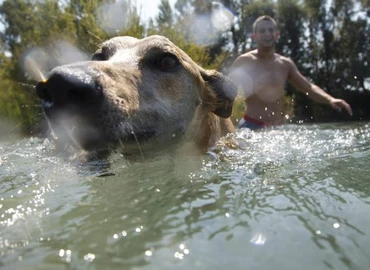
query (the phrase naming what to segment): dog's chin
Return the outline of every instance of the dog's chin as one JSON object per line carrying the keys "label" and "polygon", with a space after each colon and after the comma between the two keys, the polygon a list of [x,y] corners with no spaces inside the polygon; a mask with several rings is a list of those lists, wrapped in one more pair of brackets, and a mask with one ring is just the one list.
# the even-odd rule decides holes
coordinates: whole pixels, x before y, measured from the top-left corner
{"label": "dog's chin", "polygon": [[101,134],[98,129],[92,126],[86,125],[81,126],[76,125],[72,125],[65,123],[52,123],[49,121],[50,126],[52,131],[52,135],[56,142],[58,146],[65,147],[69,145],[73,146],[73,148],[77,150],[90,151],[99,151],[103,150],[107,147],[105,144]]}
{"label": "dog's chin", "polygon": [[144,153],[173,148],[180,141],[183,139],[183,131],[181,127],[172,132],[165,132],[166,136],[154,125],[130,125],[134,128],[125,130],[104,130],[99,126],[95,124],[96,120],[84,114],[62,113],[51,113],[48,111],[47,117],[49,125],[51,129],[53,138],[58,149],[65,150],[69,153],[76,154],[82,153],[96,156],[98,157],[105,156],[115,149],[124,155],[129,157],[138,155],[142,157]]}
{"label": "dog's chin", "polygon": [[130,149],[130,154],[141,151],[141,147],[151,143],[156,137],[156,130],[147,128],[145,129],[140,129],[131,131],[126,134],[121,134],[117,137],[112,135],[104,134],[110,138],[104,137],[103,132],[97,127],[91,124],[84,123],[83,125],[77,124],[70,120],[63,119],[63,121],[54,122],[49,119],[49,125],[51,129],[53,138],[59,148],[66,148],[71,146],[78,152],[108,153],[112,148]]}

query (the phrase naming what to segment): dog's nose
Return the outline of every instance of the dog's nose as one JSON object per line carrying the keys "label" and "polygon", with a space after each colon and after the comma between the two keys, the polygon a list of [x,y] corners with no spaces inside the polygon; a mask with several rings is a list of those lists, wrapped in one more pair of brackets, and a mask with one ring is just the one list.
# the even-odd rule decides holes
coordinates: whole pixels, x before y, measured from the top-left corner
{"label": "dog's nose", "polygon": [[36,86],[36,92],[38,97],[43,100],[46,104],[58,106],[62,106],[71,104],[80,105],[94,104],[98,99],[100,95],[100,90],[93,80],[92,76],[80,70],[58,68],[54,70],[48,80],[39,82]]}

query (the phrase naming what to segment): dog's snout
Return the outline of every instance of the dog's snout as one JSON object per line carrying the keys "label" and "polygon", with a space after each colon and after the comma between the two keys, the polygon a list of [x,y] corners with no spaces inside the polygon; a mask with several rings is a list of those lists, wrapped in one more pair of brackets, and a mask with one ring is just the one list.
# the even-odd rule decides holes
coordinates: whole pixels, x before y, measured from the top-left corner
{"label": "dog's snout", "polygon": [[48,80],[39,82],[36,87],[37,96],[45,102],[51,105],[61,106],[66,105],[72,104],[81,105],[86,105],[91,103],[95,103],[98,99],[100,94],[100,89],[95,83],[91,76],[87,74],[79,72],[68,72],[54,71]]}

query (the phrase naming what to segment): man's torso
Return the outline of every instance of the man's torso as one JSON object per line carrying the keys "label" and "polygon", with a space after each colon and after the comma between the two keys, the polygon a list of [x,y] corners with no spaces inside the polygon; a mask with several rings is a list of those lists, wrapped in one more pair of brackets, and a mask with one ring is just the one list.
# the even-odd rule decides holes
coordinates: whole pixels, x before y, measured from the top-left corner
{"label": "man's torso", "polygon": [[245,64],[242,63],[240,67],[245,75],[244,81],[248,81],[241,84],[246,95],[246,109],[245,113],[250,117],[264,122],[270,124],[280,124],[282,121],[282,116],[281,105],[283,93],[289,73],[289,65],[286,58],[275,53],[274,56],[268,59],[262,59],[257,57],[257,51],[255,50],[244,55],[245,59]]}

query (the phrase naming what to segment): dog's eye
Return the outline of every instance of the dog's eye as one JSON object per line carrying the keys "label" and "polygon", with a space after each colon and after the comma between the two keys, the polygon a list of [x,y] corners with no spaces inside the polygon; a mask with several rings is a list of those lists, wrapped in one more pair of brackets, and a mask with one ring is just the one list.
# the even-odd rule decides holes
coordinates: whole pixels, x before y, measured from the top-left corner
{"label": "dog's eye", "polygon": [[105,59],[105,55],[104,57],[103,53],[96,53],[92,56],[92,60],[95,61],[104,61]]}
{"label": "dog's eye", "polygon": [[112,48],[110,48],[103,46],[103,47],[96,51],[94,55],[92,56],[92,60],[95,61],[104,61],[108,60],[113,53],[113,52]]}
{"label": "dog's eye", "polygon": [[164,71],[171,71],[175,69],[175,68],[179,66],[179,60],[173,55],[168,54],[163,56],[159,59],[158,60],[157,64],[160,69]]}

